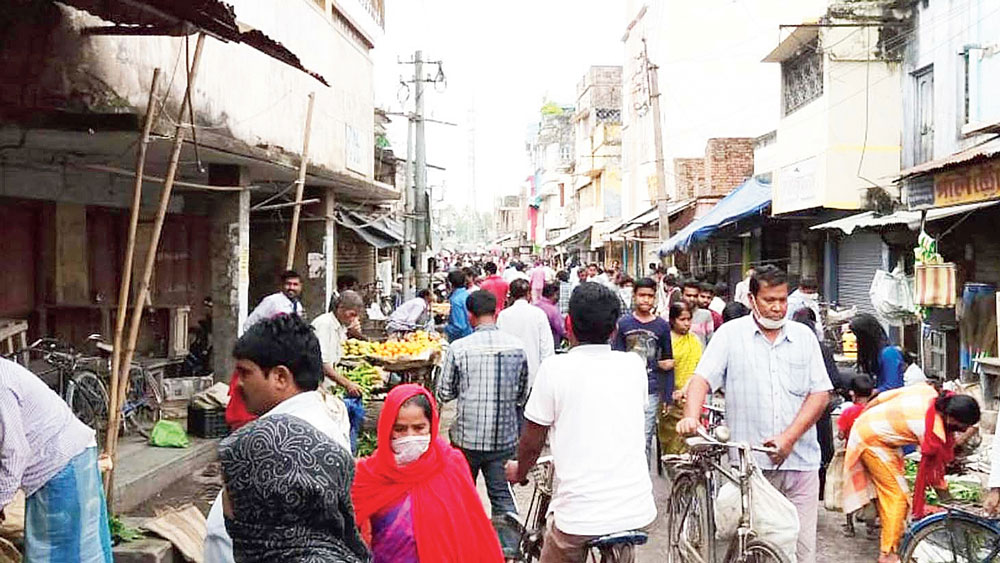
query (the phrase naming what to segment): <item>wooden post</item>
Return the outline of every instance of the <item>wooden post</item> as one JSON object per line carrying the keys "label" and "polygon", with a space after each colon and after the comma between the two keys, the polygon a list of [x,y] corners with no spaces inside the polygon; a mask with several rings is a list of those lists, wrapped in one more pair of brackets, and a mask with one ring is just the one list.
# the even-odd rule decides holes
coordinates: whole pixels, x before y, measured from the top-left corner
{"label": "wooden post", "polygon": [[[147,252],[139,290],[133,309],[129,326],[128,341],[120,361],[117,405],[123,404],[129,384],[128,377],[141,323],[144,306],[148,296],[159,241],[177,170],[185,133],[183,119],[185,109],[182,101],[175,129],[172,151]],[[117,459],[117,445],[120,414],[120,408],[109,413],[110,450],[108,454],[112,461],[112,468],[108,475],[106,487],[108,488],[108,506],[113,508],[113,475]],[[205,37],[202,32],[198,38],[188,78],[187,91],[192,91],[196,79]],[[188,98],[187,93],[182,100]]]}
{"label": "wooden post", "polygon": [[300,166],[297,180],[296,181],[296,196],[288,245],[288,250],[286,264],[286,269],[292,269],[294,262],[294,258],[297,240],[297,233],[301,210],[306,175],[308,162],[308,155],[311,130],[311,124],[315,97],[315,93],[313,92],[308,95],[308,104]]}
{"label": "wooden post", "polygon": [[[125,256],[118,302],[117,316],[113,340],[112,365],[110,376],[110,390],[108,411],[109,415],[109,423],[117,418],[110,415],[121,410],[117,400],[118,394],[122,339],[127,316],[128,300],[130,293],[131,277],[138,220],[140,211],[144,169],[151,128],[155,121],[156,105],[156,94],[161,70],[155,67],[149,95],[147,109],[140,143],[137,152],[136,170],[126,252]],[[104,452],[112,451],[112,433],[106,430],[105,437]]]}

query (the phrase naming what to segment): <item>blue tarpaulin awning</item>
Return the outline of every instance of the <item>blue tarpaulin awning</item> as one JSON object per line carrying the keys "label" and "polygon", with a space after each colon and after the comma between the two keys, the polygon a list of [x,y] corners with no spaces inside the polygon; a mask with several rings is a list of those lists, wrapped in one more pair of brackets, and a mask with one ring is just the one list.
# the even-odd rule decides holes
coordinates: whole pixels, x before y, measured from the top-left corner
{"label": "blue tarpaulin awning", "polygon": [[720,229],[760,212],[771,205],[771,188],[769,183],[762,182],[754,178],[750,178],[717,203],[707,214],[697,219],[674,235],[661,246],[658,254],[665,256],[675,252],[687,252],[693,244],[705,241]]}

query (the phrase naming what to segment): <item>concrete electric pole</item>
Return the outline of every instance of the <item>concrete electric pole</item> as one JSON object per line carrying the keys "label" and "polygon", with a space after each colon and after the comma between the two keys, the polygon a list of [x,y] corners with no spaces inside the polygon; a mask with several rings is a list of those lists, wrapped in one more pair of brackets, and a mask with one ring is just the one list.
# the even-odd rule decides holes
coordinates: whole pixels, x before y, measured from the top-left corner
{"label": "concrete electric pole", "polygon": [[424,89],[423,60],[422,51],[417,50],[414,59],[415,105],[415,196],[416,232],[415,237],[417,258],[416,281],[417,288],[425,288],[429,286],[429,273],[427,267],[426,253],[428,245],[428,205],[426,185],[426,147],[424,113]]}
{"label": "concrete electric pole", "polygon": [[[653,130],[657,188],[657,207],[659,218],[659,238],[662,244],[670,238],[668,199],[666,187],[666,175],[663,150],[662,128],[660,105],[660,95],[658,83],[658,67],[649,61],[646,40],[643,38],[643,59],[649,87],[649,100],[653,123]],[[671,255],[670,262],[674,260]]]}
{"label": "concrete electric pole", "polygon": [[415,208],[413,178],[413,157],[414,147],[413,138],[414,120],[412,116],[408,116],[407,141],[407,154],[405,166],[403,191],[404,199],[404,242],[401,255],[401,269],[404,300],[408,300],[415,296],[414,285],[412,247],[415,238],[414,215]]}

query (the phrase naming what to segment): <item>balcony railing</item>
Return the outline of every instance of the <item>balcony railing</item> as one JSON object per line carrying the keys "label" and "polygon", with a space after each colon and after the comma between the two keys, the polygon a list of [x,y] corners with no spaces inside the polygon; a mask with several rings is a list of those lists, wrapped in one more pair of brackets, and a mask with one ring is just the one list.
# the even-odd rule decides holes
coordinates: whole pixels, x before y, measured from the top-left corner
{"label": "balcony railing", "polygon": [[358,0],[378,24],[384,30],[384,0]]}

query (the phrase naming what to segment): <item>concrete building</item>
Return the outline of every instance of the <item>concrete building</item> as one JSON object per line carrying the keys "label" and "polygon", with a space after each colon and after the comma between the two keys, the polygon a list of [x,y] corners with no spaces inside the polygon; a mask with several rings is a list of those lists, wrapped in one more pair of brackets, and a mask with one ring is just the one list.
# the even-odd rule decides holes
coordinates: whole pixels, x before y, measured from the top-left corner
{"label": "concrete building", "polygon": [[525,144],[532,170],[529,185],[528,213],[535,215],[534,228],[528,237],[532,244],[540,247],[562,235],[571,225],[575,217],[575,209],[572,205],[572,193],[573,181],[572,172],[574,148],[573,106],[562,106],[549,102],[541,107],[539,123],[531,128]]}
{"label": "concrete building", "polygon": [[[397,199],[397,189],[374,178],[373,64],[370,52],[381,35],[385,12],[381,0],[291,0],[277,4],[235,0],[232,7],[210,0],[194,8],[153,9],[148,1],[1,2],[0,10],[18,17],[8,19],[2,52],[0,105],[0,231],[4,263],[21,265],[3,274],[8,291],[0,301],[0,317],[28,320],[31,335],[57,336],[78,344],[90,332],[109,333],[121,277],[135,152],[154,68],[163,70],[157,102],[162,104],[149,148],[142,206],[151,211],[159,194],[185,89],[185,54],[195,49],[194,30],[208,30],[191,104],[194,124],[181,151],[176,187],[159,248],[151,300],[154,311],[144,327],[140,353],[162,356],[177,350],[163,346],[180,311],[190,311],[189,323],[212,313],[216,374],[223,380],[229,372],[231,346],[248,311],[260,297],[275,290],[277,275],[284,267],[291,207],[286,205],[299,165],[308,94],[316,92],[305,195],[295,266],[305,278],[304,307],[311,316],[325,311],[337,273],[366,271],[376,261],[370,244],[348,215],[378,212],[361,204]],[[149,213],[145,213],[139,229],[139,257],[148,243]],[[205,296],[214,298],[211,313],[200,306]]]}

